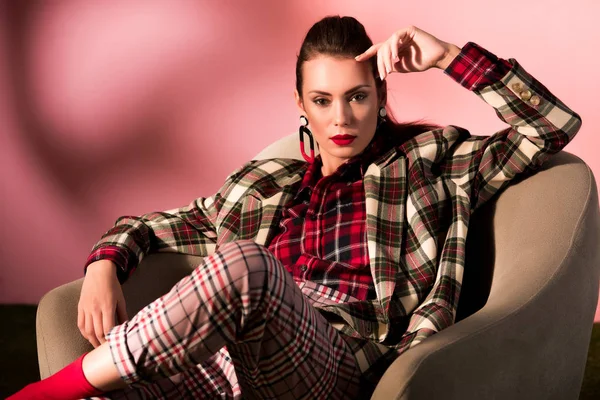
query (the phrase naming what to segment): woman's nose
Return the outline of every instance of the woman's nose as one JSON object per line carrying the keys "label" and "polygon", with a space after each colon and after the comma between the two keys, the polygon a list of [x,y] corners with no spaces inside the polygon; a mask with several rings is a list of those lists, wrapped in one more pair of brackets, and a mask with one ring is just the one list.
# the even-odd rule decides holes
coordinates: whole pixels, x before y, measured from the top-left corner
{"label": "woman's nose", "polygon": [[340,101],[335,103],[337,104],[334,106],[334,121],[336,125],[343,125],[348,124],[351,117],[351,109],[350,105],[345,102]]}

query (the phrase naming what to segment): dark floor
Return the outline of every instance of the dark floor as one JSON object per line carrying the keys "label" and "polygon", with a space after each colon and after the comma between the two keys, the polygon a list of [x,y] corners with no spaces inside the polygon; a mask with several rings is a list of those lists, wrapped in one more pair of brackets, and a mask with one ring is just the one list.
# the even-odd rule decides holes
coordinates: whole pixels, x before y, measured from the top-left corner
{"label": "dark floor", "polygon": [[3,399],[29,383],[40,379],[37,357],[35,330],[36,305],[0,305],[0,319],[4,328],[0,330],[0,399]]}
{"label": "dark floor", "polygon": [[[40,379],[37,361],[37,354],[35,334],[35,323],[36,305],[0,305],[0,320],[5,328],[0,330],[0,398],[2,399],[15,392],[29,383]],[[600,323],[594,324],[580,400],[600,399]]]}

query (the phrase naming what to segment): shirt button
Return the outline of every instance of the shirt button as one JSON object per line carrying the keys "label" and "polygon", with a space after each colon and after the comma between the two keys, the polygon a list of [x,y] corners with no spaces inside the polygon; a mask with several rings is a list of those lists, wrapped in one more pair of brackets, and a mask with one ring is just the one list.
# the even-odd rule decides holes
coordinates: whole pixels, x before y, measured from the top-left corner
{"label": "shirt button", "polygon": [[535,95],[533,95],[530,99],[530,103],[535,106],[539,105],[540,104],[540,100],[539,96]]}
{"label": "shirt button", "polygon": [[307,266],[305,265],[301,265],[300,268],[301,271],[305,272],[307,270]]}
{"label": "shirt button", "polygon": [[532,95],[531,91],[527,90],[525,90],[520,93],[521,100],[522,99],[528,101],[532,96]]}
{"label": "shirt button", "polygon": [[512,85],[513,90],[520,93],[523,89],[523,85],[519,82],[517,82]]}

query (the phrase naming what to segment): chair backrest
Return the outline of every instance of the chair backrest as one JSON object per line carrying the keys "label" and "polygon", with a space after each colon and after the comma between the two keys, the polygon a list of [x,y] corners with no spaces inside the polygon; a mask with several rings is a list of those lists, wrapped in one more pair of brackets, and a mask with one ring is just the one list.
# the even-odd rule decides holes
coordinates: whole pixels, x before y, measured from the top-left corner
{"label": "chair backrest", "polygon": [[[296,132],[283,137],[277,140],[259,152],[253,159],[260,160],[258,159],[279,158],[289,158],[303,160],[303,158],[300,149],[300,143],[298,133]],[[310,155],[309,143],[306,140],[305,145],[305,152]],[[317,142],[314,143],[315,149],[315,157],[320,153],[317,147]]]}

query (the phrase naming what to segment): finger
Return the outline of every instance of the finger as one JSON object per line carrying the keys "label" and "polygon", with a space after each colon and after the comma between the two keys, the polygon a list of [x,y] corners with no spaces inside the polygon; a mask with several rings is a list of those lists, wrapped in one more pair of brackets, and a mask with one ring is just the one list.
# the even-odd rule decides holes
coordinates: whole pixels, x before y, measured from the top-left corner
{"label": "finger", "polygon": [[86,323],[85,314],[82,310],[79,314],[78,312],[78,327],[82,336],[87,340],[88,340],[88,335],[86,331],[86,328],[85,321]]}
{"label": "finger", "polygon": [[382,56],[381,52],[378,52],[377,57],[377,62],[380,79],[383,81],[385,77],[384,72],[385,67],[384,67],[383,63]]}
{"label": "finger", "polygon": [[412,37],[415,35],[411,35],[410,31],[399,34],[398,38],[399,44],[395,48],[395,60],[397,57],[397,61],[393,61],[393,66],[395,71],[403,73],[408,72],[406,65],[407,61],[406,57],[410,57],[411,53],[410,48],[411,50]]}
{"label": "finger", "polygon": [[117,302],[117,315],[119,322],[119,323],[123,323],[129,319],[127,314],[126,307],[124,300]]}
{"label": "finger", "polygon": [[368,59],[377,53],[377,51],[381,45],[381,43],[379,43],[371,46],[371,47],[361,54],[354,58],[358,61],[364,61]]}
{"label": "finger", "polygon": [[403,73],[407,72],[406,68],[405,67],[406,61],[406,57],[410,55],[403,49],[398,51],[398,59],[399,60],[394,63],[394,68],[396,72]]}
{"label": "finger", "polygon": [[398,48],[400,41],[399,43],[399,38],[397,34],[395,34],[391,37],[393,37],[393,45],[391,46],[392,62],[396,62],[395,61],[398,57]]}
{"label": "finger", "polygon": [[390,44],[386,42],[386,45],[381,47],[382,56],[384,64],[386,71],[386,76],[390,74],[392,72],[391,53]]}
{"label": "finger", "polygon": [[103,331],[103,335],[100,341],[103,343],[107,340],[105,338],[108,333],[110,329],[116,325],[115,316],[115,312],[113,311],[109,311],[105,310],[102,315]]}
{"label": "finger", "polygon": [[416,32],[415,28],[408,27],[395,33],[397,34],[396,48],[396,56],[399,56],[399,52],[407,46],[413,39]]}
{"label": "finger", "polygon": [[82,334],[84,332],[85,322],[85,315],[80,308],[79,310],[78,308],[77,324],[78,328]]}
{"label": "finger", "polygon": [[412,26],[408,26],[398,31],[397,32],[399,38],[402,43],[405,43],[409,41],[414,40],[413,39],[417,32],[416,27]]}
{"label": "finger", "polygon": [[94,323],[93,323],[95,339],[99,346],[102,342],[102,340],[104,336],[103,332],[102,321],[102,316],[99,312],[98,314],[94,315]]}
{"label": "finger", "polygon": [[86,334],[85,336],[88,341],[95,347],[96,347],[100,346],[95,336],[94,331],[93,318],[91,314],[88,314],[85,319],[85,330]]}
{"label": "finger", "polygon": [[407,73],[411,72],[410,64],[411,64],[412,57],[411,48],[407,48],[405,49],[399,53],[400,60],[399,61],[396,65],[396,70],[401,73]]}

